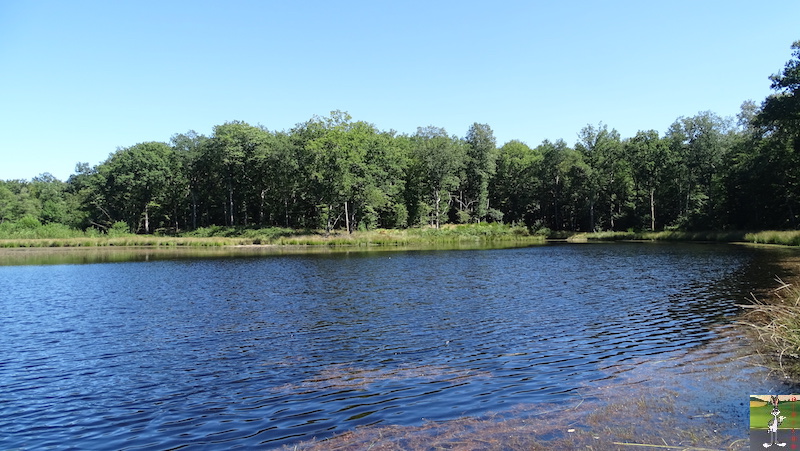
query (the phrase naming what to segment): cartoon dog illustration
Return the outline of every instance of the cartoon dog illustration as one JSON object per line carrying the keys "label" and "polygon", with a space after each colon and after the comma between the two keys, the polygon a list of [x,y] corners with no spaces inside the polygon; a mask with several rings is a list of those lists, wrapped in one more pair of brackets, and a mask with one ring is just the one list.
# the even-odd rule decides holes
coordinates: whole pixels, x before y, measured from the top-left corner
{"label": "cartoon dog illustration", "polygon": [[776,445],[780,447],[785,447],[787,443],[777,443],[777,433],[779,425],[787,418],[784,416],[780,416],[780,410],[778,409],[779,397],[777,396],[770,396],[770,401],[773,406],[771,413],[773,417],[768,423],[768,430],[770,433],[770,437],[771,443],[765,443],[762,445],[766,448]]}

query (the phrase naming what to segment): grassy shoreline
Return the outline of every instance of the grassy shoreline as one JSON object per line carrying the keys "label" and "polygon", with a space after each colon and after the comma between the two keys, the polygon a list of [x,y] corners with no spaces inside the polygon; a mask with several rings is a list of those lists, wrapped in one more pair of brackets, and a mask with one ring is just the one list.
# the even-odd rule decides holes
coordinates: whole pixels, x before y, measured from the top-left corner
{"label": "grassy shoreline", "polygon": [[635,232],[631,231],[621,232],[609,232],[577,233],[566,237],[566,241],[575,242],[602,241],[669,241],[739,243],[780,245],[785,246],[800,246],[800,231],[772,231],[768,230],[755,232],[747,231],[685,231]]}
{"label": "grassy shoreline", "polygon": [[103,234],[93,230],[83,231],[47,226],[17,231],[13,234],[0,235],[0,248],[59,247],[129,247],[133,246],[172,247],[204,247],[258,245],[345,246],[396,246],[467,242],[526,242],[535,243],[550,240],[574,242],[607,241],[670,241],[766,244],[786,246],[800,246],[800,231],[762,231],[758,232],[726,231],[597,232],[591,233],[556,232],[542,233],[531,232],[525,227],[483,223],[485,224],[447,225],[439,229],[430,228],[386,229],[353,232],[335,231],[327,234],[320,230],[298,230],[274,227],[259,229],[251,228],[211,227],[174,235],[140,235],[125,233]]}
{"label": "grassy shoreline", "polygon": [[484,243],[501,242],[540,243],[545,241],[545,235],[531,234],[526,228],[494,224],[470,224],[468,225],[446,226],[439,229],[430,228],[394,229],[380,229],[372,231],[358,231],[351,233],[336,231],[327,234],[322,231],[302,231],[278,228],[250,229],[217,227],[201,229],[176,236],[165,235],[103,234],[75,232],[72,236],[44,236],[33,229],[29,234],[0,238],[0,248],[65,247],[201,247],[269,245],[278,246],[397,246],[454,243]]}

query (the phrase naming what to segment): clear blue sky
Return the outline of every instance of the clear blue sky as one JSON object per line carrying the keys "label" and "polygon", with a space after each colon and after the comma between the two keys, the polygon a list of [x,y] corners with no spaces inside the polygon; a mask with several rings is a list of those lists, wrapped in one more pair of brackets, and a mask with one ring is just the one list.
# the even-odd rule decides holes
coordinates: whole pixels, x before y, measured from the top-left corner
{"label": "clear blue sky", "polygon": [[302,1],[30,1],[0,0],[0,179],[29,179],[46,171],[65,181],[79,162],[100,163],[115,149],[146,141],[168,141],[173,134],[193,130],[210,136],[213,126],[236,119],[275,130],[287,130],[309,118],[339,109],[382,129],[414,134],[418,126],[436,125],[462,137],[473,122],[490,124],[500,145],[514,138],[535,146],[545,139],[565,139],[571,146],[582,126],[602,122],[629,138],[639,130],[655,129],[663,133],[676,118],[710,110],[722,116],[734,116],[744,100],[762,101],[770,92],[768,76],[781,70],[791,57],[790,44],[800,38],[800,0],[748,1],[652,0],[622,1]]}

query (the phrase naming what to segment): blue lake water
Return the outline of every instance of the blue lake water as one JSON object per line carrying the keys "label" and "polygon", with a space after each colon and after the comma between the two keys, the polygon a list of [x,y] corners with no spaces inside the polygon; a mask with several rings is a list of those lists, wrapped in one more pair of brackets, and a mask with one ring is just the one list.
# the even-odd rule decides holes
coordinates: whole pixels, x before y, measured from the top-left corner
{"label": "blue lake water", "polygon": [[[595,386],[618,386],[623,394],[633,378],[667,383],[671,389],[692,391],[690,398],[721,411],[733,434],[747,435],[747,395],[785,389],[781,382],[739,358],[747,344],[730,324],[751,291],[773,287],[777,270],[768,250],[726,245],[617,244],[549,245],[512,249],[347,252],[324,254],[189,258],[161,257],[155,261],[48,265],[0,266],[0,449],[67,449],[273,448],[326,437],[366,425],[413,425],[509,410],[516,405],[561,402]],[[709,391],[701,374],[722,369],[727,375]],[[659,370],[630,376],[649,364]]]}

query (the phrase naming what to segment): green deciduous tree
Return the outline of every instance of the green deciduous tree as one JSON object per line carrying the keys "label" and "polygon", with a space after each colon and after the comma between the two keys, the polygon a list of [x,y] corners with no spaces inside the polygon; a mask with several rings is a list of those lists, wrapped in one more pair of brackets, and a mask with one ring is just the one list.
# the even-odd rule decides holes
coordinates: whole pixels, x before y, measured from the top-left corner
{"label": "green deciduous tree", "polygon": [[195,132],[193,129],[186,133],[173,135],[170,141],[175,153],[180,169],[181,177],[175,182],[182,182],[186,185],[176,188],[188,193],[189,206],[189,218],[187,222],[194,229],[198,228],[198,214],[199,206],[202,202],[200,196],[203,191],[203,185],[208,177],[203,177],[203,173],[200,165],[200,161],[204,147],[208,140],[208,138]]}
{"label": "green deciduous tree", "polygon": [[762,106],[761,111],[757,118],[757,123],[778,134],[782,135],[791,140],[794,148],[800,148],[800,39],[792,44],[792,59],[786,63],[784,70],[780,73],[770,76],[771,86],[775,93],[767,97]]}
{"label": "green deciduous tree", "polygon": [[319,135],[306,144],[314,156],[314,165],[313,178],[318,187],[319,203],[324,209],[325,227],[328,234],[338,219],[343,217],[347,231],[351,233],[351,213],[354,207],[353,202],[366,183],[367,164],[366,159],[370,138],[375,132],[374,126],[361,122],[353,122],[349,114],[339,111],[334,111],[329,118],[315,118],[309,126],[318,130]]}
{"label": "green deciduous tree", "polygon": [[619,133],[615,130],[609,130],[607,126],[601,123],[596,127],[588,125],[579,132],[579,140],[575,147],[576,151],[581,153],[585,168],[588,217],[588,230],[594,231],[598,229],[598,221],[601,228],[615,229],[615,221],[620,214],[619,209],[627,194],[627,182],[625,162],[622,158],[622,145]]}
{"label": "green deciduous tree", "polygon": [[461,140],[456,137],[448,136],[444,129],[432,126],[418,128],[416,133],[412,138],[412,146],[413,182],[418,186],[420,197],[414,201],[415,205],[414,210],[426,218],[429,223],[437,228],[446,220],[452,201],[452,192],[458,188],[461,181],[459,175],[465,166],[466,150]]}
{"label": "green deciduous tree", "polygon": [[41,210],[39,214],[39,219],[43,224],[52,223],[57,223],[73,225],[70,215],[70,206],[67,198],[66,189],[66,183],[62,182],[49,173],[44,173],[30,180],[33,190],[41,205]]}
{"label": "green deciduous tree", "polygon": [[355,199],[360,213],[358,217],[359,227],[369,229],[376,227],[403,227],[407,225],[408,215],[407,210],[403,202],[403,196],[405,189],[405,176],[409,163],[409,140],[397,138],[393,132],[379,132],[373,128],[368,138],[362,182],[358,187]]}
{"label": "green deciduous tree", "polygon": [[497,162],[497,169],[491,181],[492,190],[492,204],[502,212],[504,221],[511,223],[524,223],[531,226],[542,217],[542,211],[539,194],[542,190],[543,182],[541,178],[543,159],[540,148],[534,149],[522,142],[515,139],[504,144],[499,150]]}
{"label": "green deciduous tree", "polygon": [[210,209],[223,207],[225,225],[248,225],[254,216],[253,203],[259,203],[262,180],[257,180],[260,175],[256,162],[265,151],[269,137],[269,132],[261,127],[252,126],[242,121],[232,121],[214,127],[214,133],[205,146],[199,162],[209,180],[216,188]]}
{"label": "green deciduous tree", "polygon": [[491,128],[486,124],[473,123],[470,127],[465,138],[466,149],[466,155],[460,192],[457,200],[459,204],[459,210],[472,220],[478,222],[486,219],[489,212],[490,203],[489,182],[496,170],[496,162],[497,156],[496,141]]}
{"label": "green deciduous tree", "polygon": [[89,163],[82,162],[76,164],[75,173],[68,178],[66,191],[75,206],[72,212],[73,222],[85,229],[91,227],[106,231],[116,220],[107,211],[108,206],[106,200],[105,179],[99,172],[97,166],[90,166]]}
{"label": "green deciduous tree", "polygon": [[800,165],[800,40],[792,44],[792,59],[787,62],[782,72],[771,76],[772,88],[775,93],[767,97],[761,106],[761,110],[754,119],[754,123],[762,129],[763,134],[757,148],[759,152],[753,161],[771,174],[762,182],[769,183],[772,187],[771,199],[777,200],[772,213],[781,212],[777,216],[785,219],[785,226],[796,228],[800,226],[798,218],[800,207],[800,176],[797,169]]}
{"label": "green deciduous tree", "polygon": [[653,130],[637,132],[635,136],[625,142],[624,151],[627,159],[630,163],[634,185],[634,189],[639,199],[644,198],[647,208],[636,208],[636,211],[645,211],[650,214],[640,214],[641,219],[649,218],[649,228],[654,231],[658,222],[657,197],[657,191],[663,191],[666,183],[665,176],[671,163],[669,154],[670,150],[665,140],[660,137],[657,131]]}
{"label": "green deciduous tree", "polygon": [[15,213],[17,200],[15,193],[7,186],[8,182],[0,181],[0,223],[9,221],[13,221],[17,218]]}
{"label": "green deciduous tree", "polygon": [[400,226],[407,224],[408,214],[403,202],[409,143],[407,139],[396,137],[393,132],[380,132],[371,124],[361,121],[355,121],[346,113],[334,110],[328,118],[315,117],[293,129],[291,141],[298,151],[298,167],[307,173],[306,182],[296,190],[316,208],[316,217],[328,233],[340,223],[350,232],[357,228],[366,229],[387,225]]}
{"label": "green deciduous tree", "polygon": [[302,218],[303,214],[296,209],[302,202],[303,188],[306,184],[301,163],[300,149],[295,145],[288,134],[282,132],[272,133],[264,151],[258,154],[257,165],[258,169],[261,173],[261,189],[258,193],[260,197],[259,218],[259,224],[282,225],[286,227],[306,225]]}
{"label": "green deciduous tree", "polygon": [[542,224],[553,230],[578,230],[581,207],[586,199],[585,185],[586,175],[589,168],[582,158],[582,154],[571,148],[562,140],[553,141],[545,140],[535,149],[543,158],[540,177],[542,181],[542,190],[540,194],[540,203],[542,207]]}
{"label": "green deciduous tree", "polygon": [[175,202],[174,181],[180,170],[172,148],[164,142],[145,142],[126,148],[119,149],[97,168],[104,182],[103,186],[106,211],[112,219],[120,219],[128,223],[131,231],[149,233],[154,230],[153,225],[165,226],[170,224],[170,206]]}
{"label": "green deciduous tree", "polygon": [[731,121],[720,117],[714,113],[706,111],[695,116],[678,118],[670,127],[665,136],[670,146],[670,151],[675,157],[677,162],[675,169],[677,216],[676,225],[683,228],[700,228],[714,221],[714,185],[720,172],[727,153],[730,149],[731,141],[730,137]]}

